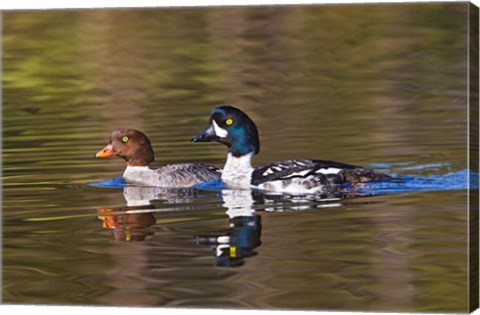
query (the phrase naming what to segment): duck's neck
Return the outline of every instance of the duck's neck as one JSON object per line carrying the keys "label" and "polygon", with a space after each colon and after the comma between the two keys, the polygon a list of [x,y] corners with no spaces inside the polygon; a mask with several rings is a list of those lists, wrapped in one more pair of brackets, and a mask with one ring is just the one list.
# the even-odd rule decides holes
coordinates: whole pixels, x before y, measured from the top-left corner
{"label": "duck's neck", "polygon": [[254,170],[251,164],[251,160],[253,156],[253,152],[239,157],[235,157],[230,151],[228,154],[226,163],[222,172],[221,180],[231,188],[242,189],[250,189],[251,183],[251,178],[253,170]]}

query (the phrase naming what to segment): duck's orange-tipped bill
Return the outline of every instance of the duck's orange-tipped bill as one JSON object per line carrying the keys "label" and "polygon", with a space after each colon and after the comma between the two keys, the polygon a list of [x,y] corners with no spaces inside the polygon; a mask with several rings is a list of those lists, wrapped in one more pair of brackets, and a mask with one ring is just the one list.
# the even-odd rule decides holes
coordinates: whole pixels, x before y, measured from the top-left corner
{"label": "duck's orange-tipped bill", "polygon": [[95,156],[97,158],[102,158],[114,156],[118,155],[118,153],[114,151],[111,144],[109,144],[101,150],[96,153]]}

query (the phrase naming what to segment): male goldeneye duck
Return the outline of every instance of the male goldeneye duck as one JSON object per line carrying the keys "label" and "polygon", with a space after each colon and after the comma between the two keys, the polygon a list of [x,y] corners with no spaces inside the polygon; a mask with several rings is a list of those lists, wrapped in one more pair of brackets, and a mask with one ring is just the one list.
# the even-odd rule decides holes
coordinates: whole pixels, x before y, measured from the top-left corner
{"label": "male goldeneye duck", "polygon": [[220,179],[221,171],[218,167],[190,163],[174,164],[167,165],[158,169],[150,169],[148,165],[154,161],[154,153],[150,141],[145,134],[137,130],[131,129],[116,129],[111,134],[109,144],[95,154],[95,158],[102,158],[116,156],[123,158],[127,162],[127,166],[124,172],[123,177],[127,183],[144,186],[175,187],[190,187],[203,182],[218,179]]}
{"label": "male goldeneye duck", "polygon": [[251,162],[253,156],[259,152],[260,146],[257,128],[252,120],[243,112],[235,107],[227,106],[222,106],[214,109],[210,115],[209,126],[201,133],[192,139],[193,142],[205,142],[216,141],[222,143],[228,147],[227,160],[222,173],[221,180],[231,188],[245,189],[254,188],[270,191],[292,193],[322,193],[332,189],[335,185],[349,182],[353,184],[385,179],[391,177],[363,167],[331,161],[321,160],[289,160],[276,162],[253,168]]}

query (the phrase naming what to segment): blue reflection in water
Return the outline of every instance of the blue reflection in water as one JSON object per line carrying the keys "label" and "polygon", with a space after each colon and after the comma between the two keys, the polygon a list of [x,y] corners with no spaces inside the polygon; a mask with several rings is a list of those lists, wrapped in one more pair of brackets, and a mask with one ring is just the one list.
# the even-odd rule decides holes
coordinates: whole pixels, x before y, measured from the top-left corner
{"label": "blue reflection in water", "polygon": [[205,181],[207,182],[200,183],[194,186],[194,188],[200,189],[203,190],[219,190],[228,189],[228,187],[223,181],[219,179],[214,179],[216,180]]}
{"label": "blue reflection in water", "polygon": [[359,193],[366,195],[373,195],[390,194],[406,192],[421,191],[435,191],[454,190],[477,189],[479,188],[479,177],[478,173],[466,170],[462,170],[441,175],[430,175],[426,176],[416,175],[402,175],[392,180],[386,181],[368,183],[364,185],[355,187],[349,185],[345,185],[346,188],[354,190]]}
{"label": "blue reflection in water", "polygon": [[127,184],[123,177],[118,177],[120,178],[116,178],[108,179],[103,181],[91,183],[88,185],[92,186],[97,187],[118,188],[123,188],[127,186]]}

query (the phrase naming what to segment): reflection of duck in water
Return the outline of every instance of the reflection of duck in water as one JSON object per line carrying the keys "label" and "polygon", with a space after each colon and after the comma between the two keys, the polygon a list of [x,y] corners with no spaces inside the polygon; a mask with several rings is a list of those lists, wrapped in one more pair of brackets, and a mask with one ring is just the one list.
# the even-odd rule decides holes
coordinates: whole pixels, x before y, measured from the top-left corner
{"label": "reflection of duck in water", "polygon": [[337,184],[349,183],[355,184],[391,178],[389,176],[363,167],[331,161],[311,160],[290,160],[276,162],[254,168],[250,165],[252,157],[259,152],[260,147],[257,128],[252,120],[245,113],[238,109],[230,106],[223,106],[214,109],[211,114],[208,128],[191,140],[195,142],[206,142],[215,141],[225,144],[228,148],[228,156],[221,178],[229,187],[237,189],[246,189],[255,188],[263,190],[296,194],[312,194],[323,193],[338,190]]}
{"label": "reflection of duck in water", "polygon": [[[156,217],[152,214],[160,209],[152,209],[152,201],[158,200],[165,204],[191,204],[193,200],[207,196],[206,194],[198,190],[191,188],[172,188],[150,187],[127,186],[123,188],[123,193],[127,206],[116,208],[107,208],[99,209],[100,214],[99,218],[104,221],[103,226],[109,229],[113,229],[115,240],[121,240],[125,241],[134,240],[144,240],[146,236],[153,235],[153,232],[144,228],[156,224]],[[181,208],[187,210],[195,206],[184,206]]]}
{"label": "reflection of duck in water", "polygon": [[173,188],[151,187],[146,187],[128,186],[123,188],[123,194],[128,206],[146,205],[155,200],[160,200],[166,204],[191,203],[196,198],[200,198],[205,195],[201,191],[190,188]]}
{"label": "reflection of duck in water", "polygon": [[111,208],[103,208],[98,210],[100,215],[97,217],[103,221],[103,227],[112,230],[115,241],[143,241],[149,236],[154,235],[153,231],[146,228],[156,223],[156,219],[152,212],[149,212],[150,205],[150,201],[156,199],[158,188],[152,187],[125,187],[123,193],[125,199],[127,203],[127,207]]}
{"label": "reflection of duck in water", "polygon": [[114,156],[118,156],[124,159],[128,163],[123,175],[127,183],[132,184],[146,186],[173,187],[190,187],[203,182],[220,178],[221,170],[217,167],[191,163],[172,164],[153,170],[148,167],[154,160],[154,153],[149,140],[146,135],[139,131],[131,129],[116,129],[111,133],[109,144],[94,155],[98,158]]}
{"label": "reflection of duck in water", "polygon": [[103,227],[112,230],[114,239],[116,241],[144,241],[148,236],[152,236],[154,232],[146,228],[156,223],[156,218],[151,212],[127,213],[128,208],[103,208],[98,210],[100,215],[97,217],[103,221]]}
{"label": "reflection of duck in water", "polygon": [[240,266],[245,263],[244,259],[256,255],[254,249],[260,245],[261,229],[261,217],[254,214],[253,203],[253,199],[250,191],[244,190],[223,190],[222,194],[224,206],[228,208],[227,214],[229,217],[229,229],[225,234],[217,235],[204,235],[196,237],[199,244],[213,246],[216,256],[216,266],[232,267]]}

